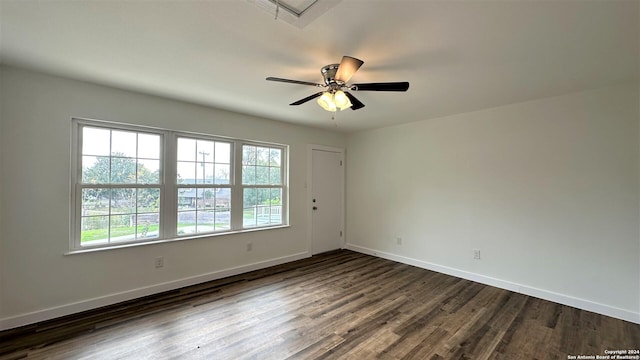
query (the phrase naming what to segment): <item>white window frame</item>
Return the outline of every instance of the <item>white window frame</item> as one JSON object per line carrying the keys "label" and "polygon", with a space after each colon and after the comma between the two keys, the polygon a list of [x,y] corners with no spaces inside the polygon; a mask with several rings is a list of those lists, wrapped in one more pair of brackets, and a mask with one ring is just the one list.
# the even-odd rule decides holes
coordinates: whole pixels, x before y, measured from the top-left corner
{"label": "white window frame", "polygon": [[[72,118],[71,177],[70,234],[70,253],[109,249],[154,243],[216,236],[249,231],[264,230],[289,226],[288,203],[288,155],[289,145],[232,138],[119,123],[108,121]],[[158,238],[140,239],[130,241],[97,245],[81,245],[82,189],[92,186],[81,183],[82,175],[82,130],[84,126],[156,134],[161,135],[160,174],[159,184],[128,184],[124,185],[108,184],[98,184],[99,187],[160,188],[160,208]],[[179,137],[231,143],[230,174],[230,183],[222,185],[218,184],[189,184],[189,188],[199,188],[222,187],[230,189],[230,229],[182,235],[178,235],[178,189],[185,186],[177,184],[177,143]],[[282,189],[282,223],[243,228],[243,189],[248,186],[242,184],[242,155],[243,145],[250,145],[281,149],[282,185],[268,185],[269,188],[278,187]]]}
{"label": "white window frame", "polygon": [[[276,188],[281,189],[282,196],[281,200],[282,208],[281,210],[282,224],[268,224],[261,226],[255,226],[244,228],[247,229],[254,229],[265,228],[282,225],[288,222],[288,206],[284,205],[288,203],[288,191],[286,191],[286,185],[288,177],[287,168],[288,170],[288,152],[286,148],[280,145],[255,142],[244,141],[239,143],[236,151],[238,151],[238,159],[242,160],[244,146],[253,146],[280,149],[281,151],[281,165],[280,184],[258,184],[254,185],[248,184],[244,184],[242,180],[242,162],[240,161],[238,174],[240,174],[237,182],[240,189],[240,196],[243,205],[242,209],[244,212],[244,190],[249,189],[272,189]],[[243,222],[241,217],[241,226],[244,226]]]}
{"label": "white window frame", "polygon": [[[230,146],[230,151],[229,155],[230,159],[229,167],[230,172],[229,177],[229,184],[223,184],[208,183],[178,184],[177,181],[177,176],[172,176],[172,180],[174,178],[175,190],[178,196],[180,189],[192,188],[193,189],[207,189],[211,188],[220,189],[229,189],[230,195],[230,201],[232,194],[236,176],[234,170],[236,141],[230,139],[211,136],[198,135],[181,133],[176,132],[174,136],[176,153],[178,149],[178,139],[182,138],[185,139],[209,141],[223,143],[228,143]],[[232,223],[230,221],[230,228],[205,232],[181,234],[176,226],[175,237],[190,237],[196,235],[228,232],[234,230],[241,230],[243,229],[234,228]],[[179,198],[176,196],[176,214],[184,211],[180,211],[179,206]],[[173,162],[177,165],[178,158]],[[196,214],[201,210],[195,209]],[[196,158],[195,162],[198,163],[198,159]],[[232,217],[230,212],[230,218]]]}

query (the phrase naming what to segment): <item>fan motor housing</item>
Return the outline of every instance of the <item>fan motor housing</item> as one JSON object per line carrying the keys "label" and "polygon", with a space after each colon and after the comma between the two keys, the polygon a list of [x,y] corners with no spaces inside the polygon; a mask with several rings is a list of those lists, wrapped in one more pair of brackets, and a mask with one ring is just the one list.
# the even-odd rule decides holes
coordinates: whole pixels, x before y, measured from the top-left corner
{"label": "fan motor housing", "polygon": [[324,79],[324,81],[327,86],[336,85],[336,84],[340,86],[344,85],[345,84],[341,81],[335,79],[336,74],[339,67],[339,64],[331,64],[325,66],[321,68],[321,73]]}

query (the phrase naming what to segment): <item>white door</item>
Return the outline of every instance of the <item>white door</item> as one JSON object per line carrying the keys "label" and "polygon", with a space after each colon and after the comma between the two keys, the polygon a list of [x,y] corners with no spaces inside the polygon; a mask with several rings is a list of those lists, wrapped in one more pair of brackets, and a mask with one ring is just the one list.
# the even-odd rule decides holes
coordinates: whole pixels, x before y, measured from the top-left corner
{"label": "white door", "polygon": [[312,224],[311,249],[312,255],[332,250],[343,248],[343,192],[344,186],[343,153],[339,151],[332,151],[312,149],[311,200],[311,212]]}

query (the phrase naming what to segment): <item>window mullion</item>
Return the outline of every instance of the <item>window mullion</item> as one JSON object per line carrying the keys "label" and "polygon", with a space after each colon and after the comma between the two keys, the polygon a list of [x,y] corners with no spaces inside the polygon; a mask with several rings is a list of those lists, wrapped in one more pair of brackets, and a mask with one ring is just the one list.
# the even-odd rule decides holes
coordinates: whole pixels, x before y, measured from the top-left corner
{"label": "window mullion", "polygon": [[160,227],[162,232],[161,237],[166,239],[177,237],[177,180],[177,135],[173,132],[169,132],[165,135],[162,165],[162,173],[161,207],[160,209],[162,221]]}
{"label": "window mullion", "polygon": [[243,197],[242,174],[242,143],[238,141],[235,141],[233,147],[233,156],[232,165],[234,170],[233,175],[231,193],[231,230],[239,230],[243,228]]}

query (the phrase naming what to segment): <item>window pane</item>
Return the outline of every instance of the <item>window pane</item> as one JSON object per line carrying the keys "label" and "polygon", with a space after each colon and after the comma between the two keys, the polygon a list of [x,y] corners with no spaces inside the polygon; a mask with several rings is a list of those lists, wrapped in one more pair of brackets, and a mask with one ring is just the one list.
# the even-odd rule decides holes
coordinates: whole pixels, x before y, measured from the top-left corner
{"label": "window pane", "polygon": [[282,150],[278,149],[272,149],[274,148],[270,149],[269,164],[270,166],[274,166],[279,167],[281,163],[281,154]]}
{"label": "window pane", "polygon": [[282,189],[271,189],[270,202],[271,207],[270,211],[271,215],[270,222],[272,224],[282,224],[282,205],[281,201],[282,197]]}
{"label": "window pane", "polygon": [[243,190],[243,227],[254,227],[257,225],[256,216],[257,192],[257,189],[252,188],[248,188]]}
{"label": "window pane", "polygon": [[257,184],[256,179],[256,171],[254,166],[251,166],[243,165],[242,170],[242,183],[246,185],[253,185]]}
{"label": "window pane", "polygon": [[110,173],[110,158],[101,156],[100,157],[88,156],[82,156],[82,183],[89,184],[104,184],[109,183]]}
{"label": "window pane", "polygon": [[196,142],[194,139],[182,138],[178,138],[177,161],[196,161]]}
{"label": "window pane", "polygon": [[96,189],[82,189],[82,198],[81,202],[82,216],[109,215],[110,197],[111,194],[110,189],[98,188]]}
{"label": "window pane", "polygon": [[215,162],[218,163],[222,163],[229,164],[230,162],[231,148],[231,144],[222,142],[216,142],[215,145]]}
{"label": "window pane", "polygon": [[103,129],[88,127],[83,127],[82,134],[82,154],[85,155],[110,156],[110,143],[111,131],[107,129]]}
{"label": "window pane", "polygon": [[187,235],[192,234],[196,232],[196,211],[182,211],[178,213],[178,218],[177,233],[180,237],[180,235]]}
{"label": "window pane", "polygon": [[222,164],[216,164],[215,167],[215,184],[230,184],[230,165]]}
{"label": "window pane", "polygon": [[228,207],[224,208],[217,208],[215,214],[215,230],[228,230],[231,228],[230,223],[230,212]]}
{"label": "window pane", "polygon": [[282,189],[278,188],[272,188],[274,189],[270,189],[270,205],[281,205],[282,193]]}
{"label": "window pane", "polygon": [[261,147],[257,147],[257,155],[256,164],[259,165],[268,165],[269,163],[269,149],[267,148]]}
{"label": "window pane", "polygon": [[206,162],[213,163],[214,155],[214,142],[212,141],[200,140],[196,140],[197,161],[202,162]]}
{"label": "window pane", "polygon": [[136,182],[136,163],[135,159],[129,158],[116,157],[112,157],[111,160],[110,183],[115,184],[128,184]]}
{"label": "window pane", "polygon": [[243,159],[242,161],[243,165],[255,165],[256,163],[256,146],[244,145],[243,148]]}
{"label": "window pane", "polygon": [[257,190],[259,189],[251,188],[245,188],[243,192],[243,203],[245,208],[248,207],[252,207],[256,205],[257,203]]}
{"label": "window pane", "polygon": [[179,188],[178,191],[178,210],[195,210],[197,202],[197,192],[195,188]]}
{"label": "window pane", "polygon": [[196,171],[196,179],[195,183],[200,184],[214,184],[214,163],[203,163],[201,162],[197,164]]}
{"label": "window pane", "polygon": [[282,177],[281,176],[281,168],[277,167],[272,167],[268,169],[270,169],[269,180],[269,184],[280,185]]}
{"label": "window pane", "polygon": [[221,210],[229,210],[231,202],[231,189],[229,188],[218,188],[216,189],[215,190],[215,205],[216,209]]}
{"label": "window pane", "polygon": [[150,213],[148,214],[139,214],[136,218],[136,239],[159,238],[159,213]]}
{"label": "window pane", "polygon": [[177,184],[194,184],[196,181],[196,162],[178,162],[177,167]]}
{"label": "window pane", "polygon": [[111,189],[111,207],[110,214],[130,214],[135,213],[136,209],[136,189],[126,188],[120,188],[116,189]]}
{"label": "window pane", "polygon": [[160,159],[160,141],[161,137],[159,135],[139,133],[138,136],[138,152],[137,154],[138,158],[155,159]]}
{"label": "window pane", "polygon": [[111,156],[129,157],[133,158],[137,157],[137,135],[135,132],[121,131],[113,130],[111,136]]}
{"label": "window pane", "polygon": [[90,216],[84,217],[81,218],[81,245],[94,245],[107,244],[109,237],[109,216]]}
{"label": "window pane", "polygon": [[145,188],[143,189],[137,189],[137,213],[159,213],[160,209],[160,189],[154,188]]}
{"label": "window pane", "polygon": [[197,214],[196,232],[200,233],[211,232],[215,231],[215,211],[199,211]]}
{"label": "window pane", "polygon": [[269,196],[269,190],[271,189],[266,189],[260,188],[262,189],[257,189],[257,199],[256,201],[257,205],[263,205],[268,204]]}
{"label": "window pane", "polygon": [[256,166],[255,169],[255,184],[265,185],[270,184],[269,181],[269,167],[263,166]]}
{"label": "window pane", "polygon": [[257,226],[255,210],[257,209],[254,207],[248,207],[243,209],[243,227],[246,228],[255,227]]}
{"label": "window pane", "polygon": [[114,215],[110,216],[110,242],[123,242],[130,241],[135,239],[135,230],[134,223],[135,215],[131,214],[127,214],[125,215]]}
{"label": "window pane", "polygon": [[282,224],[282,206],[281,202],[282,196],[282,189],[278,188],[249,188],[244,190],[243,197],[243,227],[250,227]]}
{"label": "window pane", "polygon": [[214,207],[215,201],[215,190],[208,188],[198,188],[197,191],[197,196],[198,200],[197,209],[201,209],[210,208]]}
{"label": "window pane", "polygon": [[159,172],[160,162],[159,160],[139,160],[137,164],[137,184],[158,184],[160,176]]}

